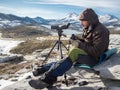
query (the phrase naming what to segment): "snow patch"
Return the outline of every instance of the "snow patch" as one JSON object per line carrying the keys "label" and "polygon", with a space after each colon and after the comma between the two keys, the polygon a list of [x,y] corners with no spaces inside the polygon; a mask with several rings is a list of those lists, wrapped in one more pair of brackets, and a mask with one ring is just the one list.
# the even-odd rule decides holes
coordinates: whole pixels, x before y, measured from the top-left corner
{"label": "snow patch", "polygon": [[22,41],[18,41],[10,39],[0,39],[0,53],[3,54],[10,54],[10,52],[9,52],[12,48],[17,46],[19,43],[24,42]]}
{"label": "snow patch", "polygon": [[3,79],[1,80],[0,81],[0,90],[5,87],[13,84],[14,83],[16,83],[9,80],[5,80]]}

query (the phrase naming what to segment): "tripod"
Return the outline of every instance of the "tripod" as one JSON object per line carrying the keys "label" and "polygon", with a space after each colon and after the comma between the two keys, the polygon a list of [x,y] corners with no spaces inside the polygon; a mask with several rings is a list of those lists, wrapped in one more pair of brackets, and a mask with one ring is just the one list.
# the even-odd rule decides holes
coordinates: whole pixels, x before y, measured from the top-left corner
{"label": "tripod", "polygon": [[[58,33],[58,37],[59,37],[55,44],[53,46],[48,54],[45,59],[42,63],[42,65],[45,63],[48,58],[55,47],[57,44],[57,50],[60,50],[60,55],[62,60],[63,56],[62,49],[62,44],[67,51],[70,49],[66,47],[61,40],[61,36],[64,35],[61,33],[63,33],[62,29],[67,29],[69,27],[70,23],[66,24],[68,25],[64,25],[60,27],[58,26],[51,26],[52,29],[57,29]],[[64,74],[65,82],[66,86],[68,86],[68,82],[66,78],[67,78],[66,73]],[[54,67],[54,65],[52,65],[50,69],[49,69],[47,73],[51,71]]]}
{"label": "tripod", "polygon": [[48,58],[55,47],[57,44],[57,50],[60,50],[60,54],[62,60],[63,57],[62,48],[62,44],[67,51],[70,50],[65,46],[61,40],[61,36],[63,35],[62,32],[63,32],[61,28],[60,28],[56,31],[58,31],[58,37],[59,37],[55,44],[53,46],[48,54],[42,64],[45,63]]}

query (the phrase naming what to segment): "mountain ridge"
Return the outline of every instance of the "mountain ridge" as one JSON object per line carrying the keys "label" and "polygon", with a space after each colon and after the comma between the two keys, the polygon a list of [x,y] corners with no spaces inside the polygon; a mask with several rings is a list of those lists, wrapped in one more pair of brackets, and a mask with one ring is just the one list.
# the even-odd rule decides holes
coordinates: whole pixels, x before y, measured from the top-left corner
{"label": "mountain ridge", "polygon": [[[51,25],[55,24],[57,25],[67,23],[71,23],[70,27],[71,29],[75,29],[77,30],[82,27],[81,26],[79,23],[78,16],[80,15],[76,14],[78,13],[72,12],[70,13],[69,13],[64,17],[60,19],[45,19],[41,17],[39,17],[31,18],[27,16],[28,17],[20,17],[12,14],[8,14],[0,13],[0,28],[12,27],[15,26],[27,24],[40,25],[38,24]],[[104,24],[105,26],[110,27],[120,27],[120,19],[118,17],[108,14],[104,14],[106,15],[99,15],[99,18],[100,22]]]}

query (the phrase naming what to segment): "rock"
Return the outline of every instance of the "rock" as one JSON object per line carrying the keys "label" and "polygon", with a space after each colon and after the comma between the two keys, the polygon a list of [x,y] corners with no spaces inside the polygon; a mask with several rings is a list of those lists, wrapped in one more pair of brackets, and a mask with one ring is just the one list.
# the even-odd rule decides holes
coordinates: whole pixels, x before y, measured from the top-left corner
{"label": "rock", "polygon": [[32,78],[30,74],[27,78],[26,76],[26,79],[31,79]]}
{"label": "rock", "polygon": [[100,76],[107,79],[120,80],[120,53],[116,53],[118,54],[115,54],[109,59],[101,64],[94,67],[95,70],[100,71]]}
{"label": "rock", "polygon": [[20,74],[27,73],[29,70],[25,68],[22,69],[16,72],[18,74]]}
{"label": "rock", "polygon": [[36,90],[34,89],[31,87],[29,86],[31,85],[29,85],[27,80],[21,80],[23,81],[18,81],[18,82],[12,85],[6,87],[1,90]]}
{"label": "rock", "polygon": [[18,79],[14,78],[12,79],[10,80],[12,81],[18,81]]}
{"label": "rock", "polygon": [[6,55],[4,56],[0,56],[0,63],[11,61],[15,61],[13,60],[18,61],[22,61],[23,60],[23,56],[21,55]]}
{"label": "rock", "polygon": [[13,75],[9,74],[4,74],[0,76],[1,79],[3,79],[7,80]]}
{"label": "rock", "polygon": [[107,88],[110,90],[120,90],[120,87],[109,87],[111,88]]}

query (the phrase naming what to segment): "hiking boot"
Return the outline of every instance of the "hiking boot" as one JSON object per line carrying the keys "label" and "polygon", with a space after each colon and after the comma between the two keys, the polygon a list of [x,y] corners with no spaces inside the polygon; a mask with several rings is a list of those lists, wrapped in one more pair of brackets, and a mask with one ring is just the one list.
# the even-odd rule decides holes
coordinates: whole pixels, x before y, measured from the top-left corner
{"label": "hiking boot", "polygon": [[38,76],[46,72],[45,68],[43,66],[39,66],[41,67],[34,68],[33,73],[34,76]]}
{"label": "hiking boot", "polygon": [[49,74],[46,74],[44,79],[41,80],[44,81],[44,82],[49,84],[51,86],[57,81],[57,77]]}
{"label": "hiking boot", "polygon": [[44,75],[46,76],[42,79],[43,78],[40,78],[36,80],[30,80],[29,83],[30,86],[36,89],[40,89],[47,88],[51,88],[53,84],[57,81],[57,77],[47,74],[48,75]]}
{"label": "hiking boot", "polygon": [[39,79],[35,80],[30,80],[29,83],[30,86],[36,89],[42,89],[50,86],[49,85],[49,84],[46,83]]}

